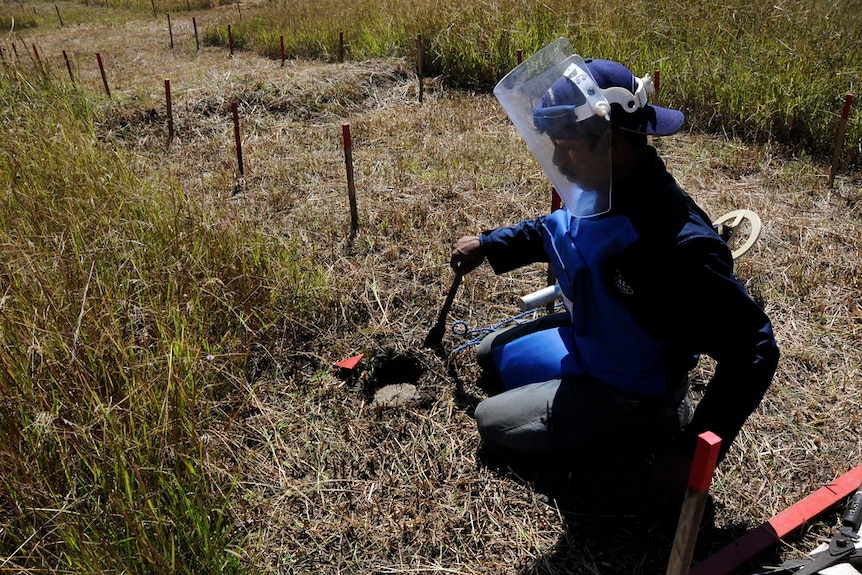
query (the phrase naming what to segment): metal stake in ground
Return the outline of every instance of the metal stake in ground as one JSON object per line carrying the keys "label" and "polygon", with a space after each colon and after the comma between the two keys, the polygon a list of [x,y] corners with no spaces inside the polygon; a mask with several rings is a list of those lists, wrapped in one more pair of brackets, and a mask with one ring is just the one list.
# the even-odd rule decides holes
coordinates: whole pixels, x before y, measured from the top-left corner
{"label": "metal stake in ground", "polygon": [[462,279],[462,273],[456,273],[444,303],[440,311],[436,322],[424,340],[424,347],[429,348],[440,348],[445,332],[445,325],[446,319]]}

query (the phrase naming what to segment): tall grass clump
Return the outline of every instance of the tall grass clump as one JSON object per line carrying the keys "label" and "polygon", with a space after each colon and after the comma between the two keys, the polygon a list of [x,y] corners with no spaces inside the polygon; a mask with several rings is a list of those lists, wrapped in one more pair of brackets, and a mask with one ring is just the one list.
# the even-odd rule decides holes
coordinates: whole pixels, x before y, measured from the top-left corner
{"label": "tall grass clump", "polygon": [[[346,34],[350,58],[415,57],[416,34],[421,33],[426,47],[425,72],[440,75],[453,87],[487,91],[515,65],[518,49],[525,57],[561,35],[569,38],[580,55],[621,60],[640,76],[659,68],[663,74],[662,103],[686,110],[691,129],[727,133],[758,142],[770,141],[825,158],[832,152],[837,117],[845,94],[858,89],[862,74],[862,4],[848,0],[787,0],[777,3],[761,3],[744,0],[716,3],[705,0],[660,0],[634,3],[622,0],[601,3],[573,3],[562,0],[520,2],[501,0],[467,3],[448,0],[432,3],[403,0],[345,2],[300,0],[277,0],[267,3],[247,23],[238,23],[235,35],[243,45],[271,56],[279,54],[279,38],[283,36],[287,57],[334,58],[340,30]],[[845,159],[856,164],[862,159],[862,113],[857,105],[846,133]],[[210,43],[227,43],[223,29],[207,33]]]}
{"label": "tall grass clump", "polygon": [[[65,28],[80,24],[119,23],[127,21],[131,18],[154,17],[163,18],[165,13],[177,14],[190,11],[205,10],[236,3],[230,0],[123,0],[62,2],[58,4],[46,2],[24,2],[6,0],[0,3],[0,32],[12,34],[23,31],[31,32],[35,29],[50,29],[58,26],[60,17]],[[8,57],[7,46],[2,46],[4,56]]]}
{"label": "tall grass clump", "polygon": [[0,115],[5,132],[0,144],[0,503],[0,567],[7,570],[89,573],[229,573],[239,571],[238,537],[229,503],[238,472],[231,465],[229,431],[231,416],[244,401],[248,351],[255,339],[275,324],[322,314],[327,306],[328,279],[296,245],[265,236],[225,211],[212,215],[175,185],[142,170],[123,151],[98,139],[94,127],[99,113],[81,92],[8,75],[0,78]]}

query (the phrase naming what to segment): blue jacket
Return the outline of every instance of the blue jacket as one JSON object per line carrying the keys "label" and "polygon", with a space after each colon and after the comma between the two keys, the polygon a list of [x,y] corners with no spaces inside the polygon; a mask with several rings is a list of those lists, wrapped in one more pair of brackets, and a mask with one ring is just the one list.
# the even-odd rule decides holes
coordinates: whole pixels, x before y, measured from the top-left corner
{"label": "blue jacket", "polygon": [[[613,210],[592,223],[623,216],[630,224],[636,238],[607,261],[597,281],[606,283],[595,293],[613,294],[634,323],[653,341],[659,344],[669,379],[681,377],[694,366],[693,358],[705,353],[716,361],[715,371],[682,441],[684,449],[692,450],[698,434],[709,429],[722,438],[722,453],[726,451],[747,418],[757,406],[772,380],[779,356],[770,321],[733,274],[733,259],[725,242],[711,230],[710,218],[677,185],[651,147],[647,169],[633,181],[613,188]],[[480,234],[484,253],[496,274],[503,273],[531,263],[552,261],[546,250],[550,244],[548,225],[558,218],[556,213]],[[573,289],[568,299],[591,298],[589,290],[577,290],[577,286],[567,286]],[[585,301],[573,307],[577,308],[602,303]],[[621,331],[617,336],[624,339],[630,332]],[[648,388],[641,390],[644,395],[655,393]]]}

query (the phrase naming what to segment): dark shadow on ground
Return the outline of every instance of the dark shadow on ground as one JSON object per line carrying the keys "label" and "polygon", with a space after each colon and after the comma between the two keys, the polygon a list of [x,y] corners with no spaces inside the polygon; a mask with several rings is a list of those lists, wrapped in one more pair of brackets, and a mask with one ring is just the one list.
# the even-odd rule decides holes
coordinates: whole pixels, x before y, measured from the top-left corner
{"label": "dark shadow on ground", "polygon": [[[523,575],[554,574],[665,574],[678,520],[681,501],[659,501],[654,497],[646,480],[653,460],[651,451],[639,445],[628,448],[602,446],[566,459],[526,461],[514,464],[482,446],[477,454],[477,463],[538,493],[546,504],[556,509],[562,520],[564,530],[556,544],[535,562],[520,571]],[[697,563],[740,536],[746,530],[741,527],[717,528],[714,524],[714,505],[711,497],[704,513],[693,561]]]}
{"label": "dark shadow on ground", "polygon": [[[555,545],[537,560],[519,571],[523,575],[601,574],[620,575],[665,574],[681,509],[682,493],[673,501],[657,498],[650,483],[656,453],[664,440],[646,433],[606,439],[605,443],[571,456],[551,458],[547,456],[514,461],[511,456],[480,445],[476,459],[478,464],[539,494],[544,503],[557,511],[562,521],[563,531]],[[499,382],[468,362],[450,357],[447,366],[448,375],[455,384],[455,404],[471,416],[482,399],[499,391]],[[742,536],[750,526],[742,525],[716,527],[714,500],[709,496],[693,556],[693,565],[702,561]],[[781,563],[768,554],[757,558],[759,563],[742,565],[737,573],[747,575],[758,569],[758,565]]]}

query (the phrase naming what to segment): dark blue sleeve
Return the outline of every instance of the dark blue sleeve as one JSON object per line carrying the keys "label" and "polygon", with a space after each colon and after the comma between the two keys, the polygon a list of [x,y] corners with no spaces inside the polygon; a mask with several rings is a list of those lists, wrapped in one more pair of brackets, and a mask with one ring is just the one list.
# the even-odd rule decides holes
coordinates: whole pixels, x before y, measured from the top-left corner
{"label": "dark blue sleeve", "polygon": [[543,246],[543,222],[546,216],[542,216],[534,220],[527,220],[515,225],[482,232],[479,236],[485,257],[496,274],[501,274],[532,263],[549,261]]}
{"label": "dark blue sleeve", "polygon": [[712,431],[722,438],[722,456],[726,453],[745,421],[757,407],[770,384],[777,367],[779,355],[770,320],[733,274],[732,260],[724,247],[708,241],[699,241],[682,247],[677,254],[677,264],[673,267],[665,300],[667,312],[665,319],[691,352],[711,356],[716,362],[716,368],[682,440],[686,450],[693,450],[697,435],[705,431]]}

